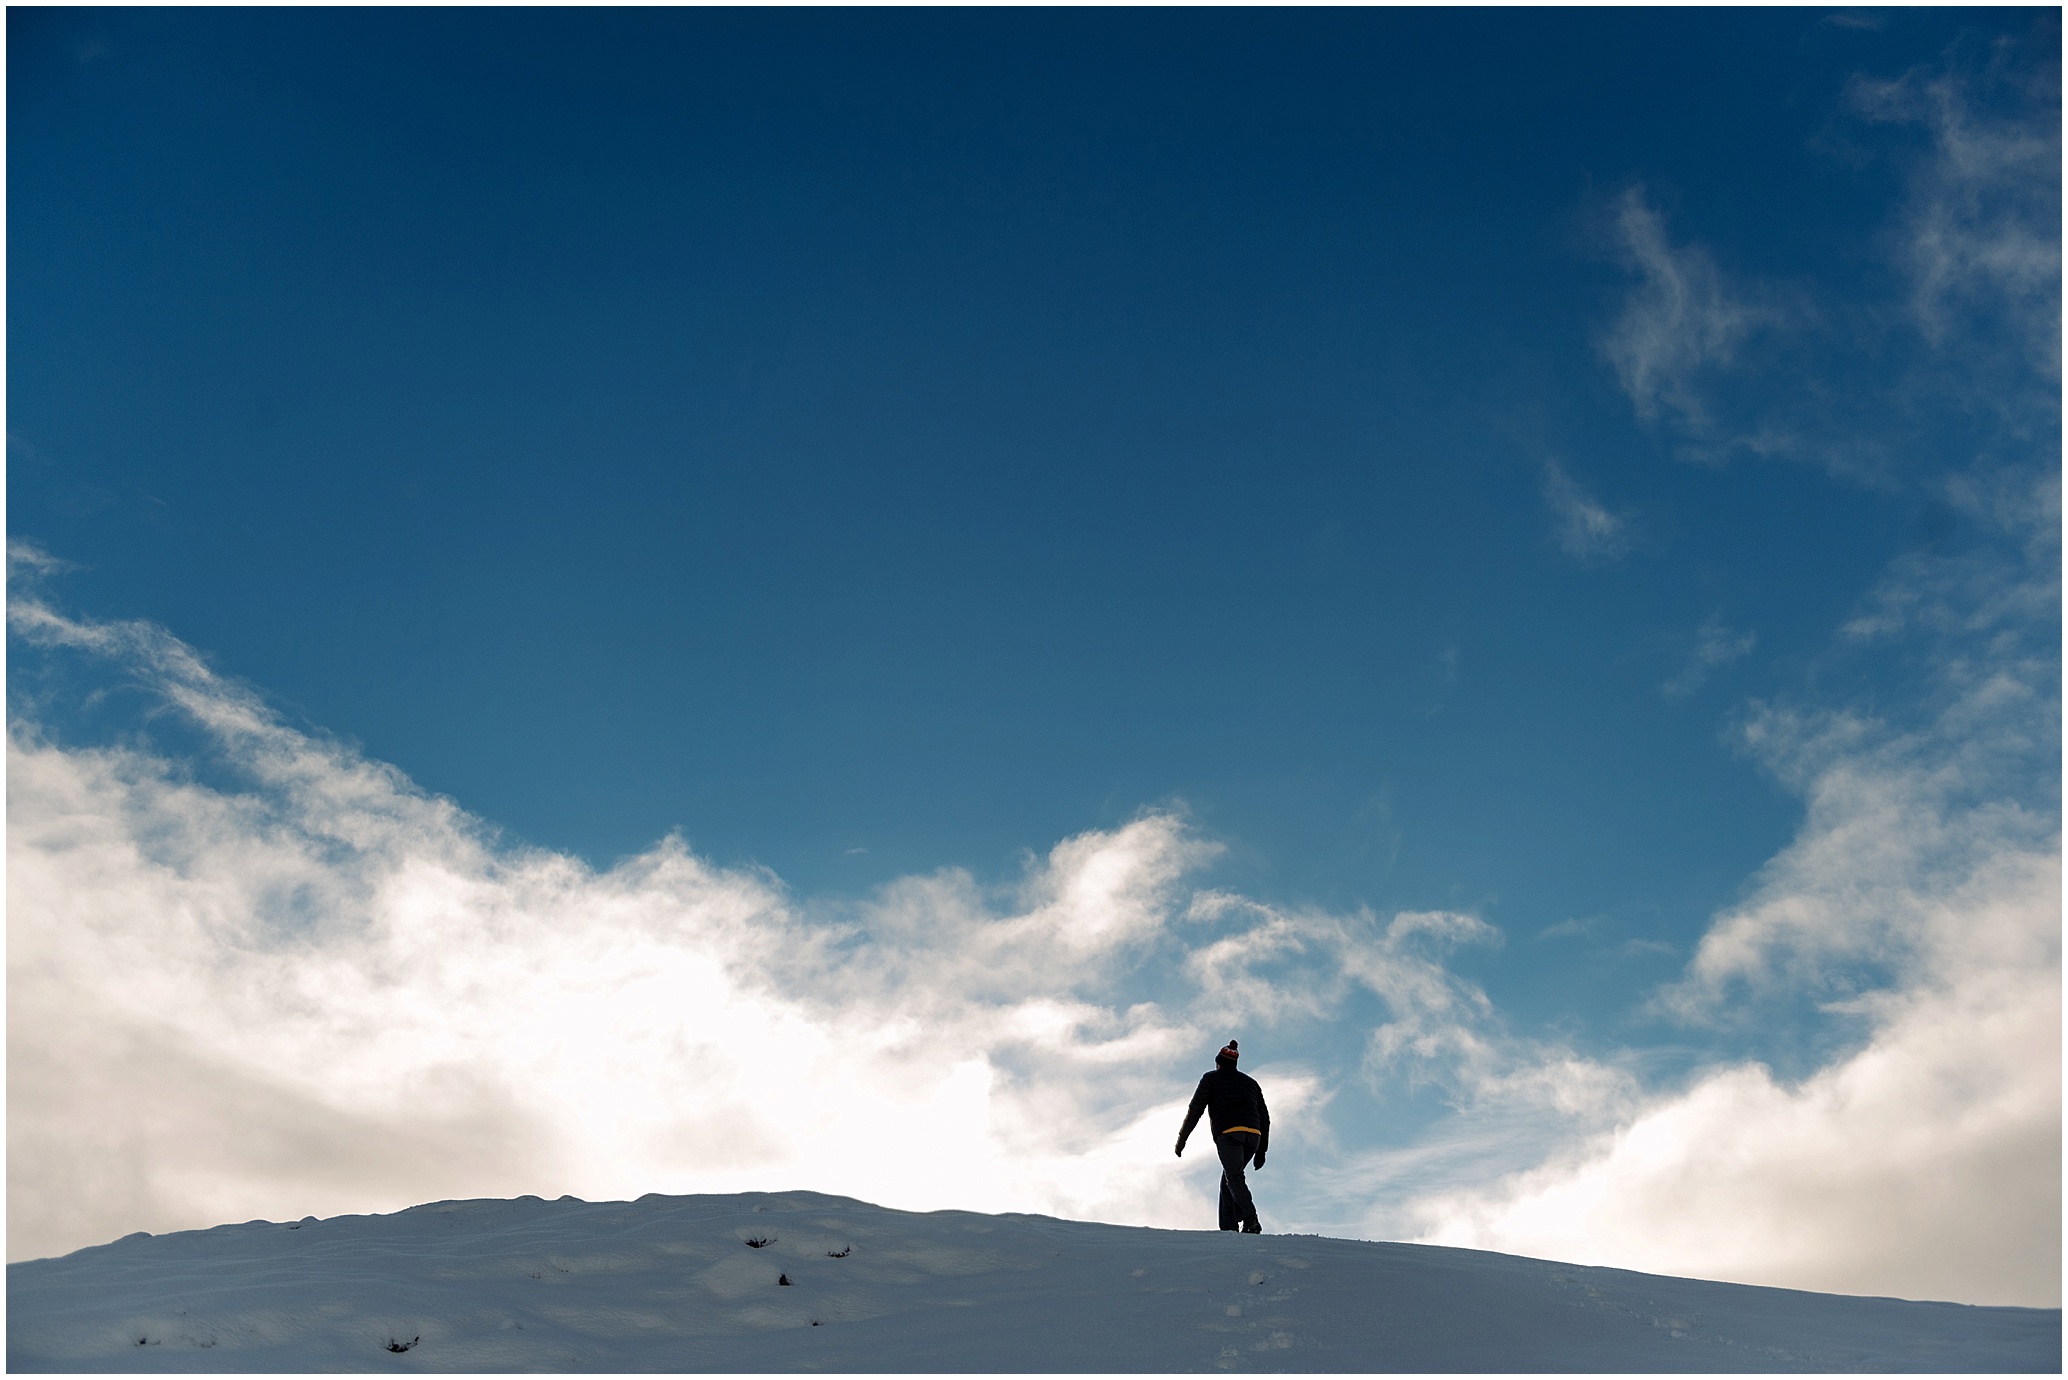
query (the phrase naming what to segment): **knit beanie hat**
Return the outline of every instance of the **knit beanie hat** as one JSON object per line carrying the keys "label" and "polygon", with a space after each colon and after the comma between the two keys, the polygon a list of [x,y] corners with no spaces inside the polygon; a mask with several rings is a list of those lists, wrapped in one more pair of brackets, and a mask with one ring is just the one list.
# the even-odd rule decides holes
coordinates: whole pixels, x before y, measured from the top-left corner
{"label": "knit beanie hat", "polygon": [[1239,1059],[1238,1042],[1232,1038],[1225,1047],[1219,1052],[1217,1059],[1227,1061],[1231,1063],[1235,1062]]}

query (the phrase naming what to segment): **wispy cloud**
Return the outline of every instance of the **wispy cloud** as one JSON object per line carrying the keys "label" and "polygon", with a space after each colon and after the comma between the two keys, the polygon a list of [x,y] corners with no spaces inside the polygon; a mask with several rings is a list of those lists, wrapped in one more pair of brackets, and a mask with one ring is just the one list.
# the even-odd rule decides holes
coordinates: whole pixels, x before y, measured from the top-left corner
{"label": "wispy cloud", "polygon": [[[1912,284],[1912,307],[1921,330],[1937,345],[1958,334],[1971,347],[1969,319],[1978,314],[2004,316],[2043,373],[2059,376],[2060,146],[2058,49],[2052,62],[2021,63],[2013,45],[2000,45],[1983,72],[1914,70],[1895,80],[1856,79],[1849,90],[1854,108],[1869,121],[1922,126],[1932,137],[1932,153],[1915,165],[1898,245]],[[2007,92],[2013,99],[1989,113],[1980,97]]]}
{"label": "wispy cloud", "polygon": [[1990,539],[1972,549],[1953,552],[1913,551],[1897,559],[1869,589],[1840,632],[1851,643],[1876,643],[1908,635],[1929,636],[1973,654],[1979,645],[2031,675],[2030,668],[2058,655],[2058,642],[2047,643],[2061,597],[2057,553],[2061,521],[2061,474],[2053,465],[2034,468],[1974,467],[1948,475],[1943,486],[1952,506],[1963,512]]}
{"label": "wispy cloud", "polygon": [[1616,514],[1586,492],[1556,458],[1546,457],[1542,464],[1541,491],[1553,518],[1555,536],[1562,550],[1581,561],[1613,560],[1627,553],[1631,539],[1631,522],[1628,514]]}
{"label": "wispy cloud", "polygon": [[1925,410],[1950,403],[1975,419],[1990,418],[2004,441],[2019,446],[2057,422],[2060,324],[2059,31],[2040,24],[2028,42],[1998,41],[1979,65],[1957,57],[1889,79],[1858,77],[1847,88],[1852,130],[1923,130],[1929,146],[1907,155],[1884,136],[1866,157],[1901,160],[1909,185],[1882,238],[1905,295],[1884,299],[1874,292],[1836,296],[1828,285],[1770,282],[1728,273],[1707,246],[1675,237],[1641,187],[1632,187],[1612,205],[1610,243],[1631,280],[1616,316],[1597,342],[1639,418],[1669,431],[1682,457],[1715,462],[1737,454],[1808,461],[1867,487],[1889,490],[1935,474],[1944,464],[1938,446],[1919,446]]}
{"label": "wispy cloud", "polygon": [[6,549],[7,571],[10,581],[33,581],[41,577],[77,569],[73,563],[59,559],[30,542],[9,538]]}
{"label": "wispy cloud", "polygon": [[1641,187],[1631,187],[1616,203],[1613,216],[1614,242],[1619,257],[1635,278],[1618,315],[1599,343],[1639,416],[1649,421],[1665,416],[1689,431],[1706,432],[1711,424],[1703,387],[1706,377],[1732,364],[1749,336],[1775,318],[1772,310],[1756,302],[1745,289],[1728,282],[1708,251],[1697,244],[1673,244],[1661,216],[1648,202]]}
{"label": "wispy cloud", "polygon": [[1711,616],[1698,629],[1694,645],[1682,670],[1661,685],[1661,692],[1670,698],[1687,696],[1699,689],[1713,672],[1748,655],[1757,645],[1756,632],[1732,629],[1717,616]]}

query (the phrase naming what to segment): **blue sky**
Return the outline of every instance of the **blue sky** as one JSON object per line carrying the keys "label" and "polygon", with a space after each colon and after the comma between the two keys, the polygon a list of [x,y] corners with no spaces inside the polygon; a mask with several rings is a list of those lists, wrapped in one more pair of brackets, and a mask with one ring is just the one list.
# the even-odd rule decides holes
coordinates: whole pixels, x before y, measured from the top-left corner
{"label": "blue sky", "polygon": [[[1797,1093],[1897,1029],[1878,1001],[1948,986],[1923,928],[1868,942],[1778,939],[1769,919],[1839,890],[1819,848],[1865,829],[1909,860],[1846,863],[1938,905],[2009,859],[2057,858],[2058,20],[2051,11],[608,12],[9,11],[8,518],[17,604],[10,674],[12,836],[42,838],[29,765],[127,761],[107,827],[148,840],[141,780],[188,781],[216,832],[166,876],[321,826],[208,705],[241,704],[348,776],[391,763],[397,810],[456,809],[369,864],[363,840],[295,850],[377,931],[385,883],[434,853],[482,885],[550,857],[608,890],[677,846],[768,925],[885,953],[881,1015],[954,993],[973,1012],[1077,1002],[1156,1048],[1110,1088],[1078,1036],[1084,1145],[1119,1134],[1128,1097],[1166,1098],[1235,1026],[1311,1107],[1312,1145],[1288,1147],[1304,1225],[1521,1243],[1519,1175],[1587,1155],[1754,1067]],[[1147,869],[1136,939],[1007,992],[891,944],[901,915],[980,911],[1008,929],[1075,885],[1070,840]],[[1068,1164],[1032,1171],[1013,1203],[1162,1221],[1161,1188],[1072,1188]],[[1044,1107],[1038,1049],[979,1038],[994,1138],[1016,1077]],[[732,954],[727,971],[780,1006],[840,988]],[[1663,1263],[1841,1287],[1856,1277],[1687,1252]],[[1908,833],[1846,791],[1875,773],[1934,824]],[[483,1169],[480,1192],[554,1176],[587,1184],[574,1151],[553,1167]],[[1545,1103],[1512,1091],[1547,1068],[1593,1070]],[[323,928],[323,903],[270,898],[250,913]],[[1416,1028],[1405,973],[1451,995]],[[403,1172],[340,1202],[418,1191]],[[311,1097],[352,1100],[305,1067]]]}

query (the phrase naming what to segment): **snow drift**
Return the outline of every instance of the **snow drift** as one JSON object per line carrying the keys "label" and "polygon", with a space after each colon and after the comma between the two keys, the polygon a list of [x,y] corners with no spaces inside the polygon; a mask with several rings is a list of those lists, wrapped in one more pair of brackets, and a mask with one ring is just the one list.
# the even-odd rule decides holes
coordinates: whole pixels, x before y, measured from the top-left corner
{"label": "snow drift", "polygon": [[478,1200],[435,1203],[388,1215],[248,1223],[155,1237],[141,1233],[64,1256],[9,1265],[7,1363],[10,1371],[1440,1371],[2059,1371],[2060,1311],[1840,1296],[1649,1275],[1460,1249],[1305,1237],[1123,1227],[1016,1214],[908,1213],[815,1192],[645,1197],[633,1202]]}

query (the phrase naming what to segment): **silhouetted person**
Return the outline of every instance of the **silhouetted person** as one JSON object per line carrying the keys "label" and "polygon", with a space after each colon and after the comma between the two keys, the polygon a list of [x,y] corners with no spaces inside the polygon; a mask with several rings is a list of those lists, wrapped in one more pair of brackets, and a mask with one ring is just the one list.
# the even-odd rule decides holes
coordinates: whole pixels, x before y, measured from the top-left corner
{"label": "silhouetted person", "polygon": [[1244,1173],[1252,1159],[1259,1170],[1264,1165],[1270,1128],[1269,1114],[1261,1088],[1255,1080],[1237,1070],[1238,1044],[1232,1038],[1216,1057],[1215,1068],[1202,1076],[1177,1139],[1176,1153],[1182,1157],[1187,1139],[1205,1111],[1223,1168],[1219,1205],[1220,1230],[1262,1233],[1257,1213]]}

